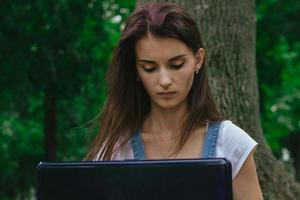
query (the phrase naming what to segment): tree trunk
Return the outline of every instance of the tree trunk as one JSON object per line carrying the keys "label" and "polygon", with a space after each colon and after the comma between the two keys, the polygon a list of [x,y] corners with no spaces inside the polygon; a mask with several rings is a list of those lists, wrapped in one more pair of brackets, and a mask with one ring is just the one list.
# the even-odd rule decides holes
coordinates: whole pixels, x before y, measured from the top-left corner
{"label": "tree trunk", "polygon": [[[183,5],[194,18],[197,22],[200,31],[205,45],[207,54],[206,63],[208,70],[212,90],[217,103],[222,113],[229,119],[235,122],[257,141],[259,145],[256,151],[255,157],[259,179],[264,196],[266,200],[270,199],[281,200],[289,199],[294,200],[300,197],[300,187],[292,176],[285,170],[283,166],[273,155],[264,138],[259,116],[259,100],[256,71],[255,55],[256,35],[255,8],[255,0],[244,1],[240,0],[225,1],[203,0],[173,0],[169,1]],[[151,1],[141,0],[137,3],[145,3]]]}
{"label": "tree trunk", "polygon": [[47,86],[45,90],[44,103],[44,134],[45,154],[45,160],[48,161],[55,160],[56,154],[56,146],[57,148],[56,139],[56,99],[55,95],[53,95],[51,91]]}

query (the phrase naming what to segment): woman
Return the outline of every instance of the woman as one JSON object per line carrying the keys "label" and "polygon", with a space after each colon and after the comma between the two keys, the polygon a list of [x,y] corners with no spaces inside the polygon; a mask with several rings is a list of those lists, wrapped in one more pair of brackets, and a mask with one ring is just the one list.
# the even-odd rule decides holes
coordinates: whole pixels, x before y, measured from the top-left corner
{"label": "woman", "polygon": [[204,64],[205,52],[197,26],[190,16],[185,12],[183,8],[175,4],[165,3],[152,3],[138,7],[128,19],[120,40],[114,52],[113,58],[107,74],[108,84],[108,98],[100,117],[101,128],[86,159],[91,160],[153,159],[189,158],[212,157],[225,157],[232,161],[233,191],[236,199],[262,199],[262,195],[259,187],[253,155],[257,143],[246,133],[231,122],[224,120],[215,105],[208,85],[207,74]]}

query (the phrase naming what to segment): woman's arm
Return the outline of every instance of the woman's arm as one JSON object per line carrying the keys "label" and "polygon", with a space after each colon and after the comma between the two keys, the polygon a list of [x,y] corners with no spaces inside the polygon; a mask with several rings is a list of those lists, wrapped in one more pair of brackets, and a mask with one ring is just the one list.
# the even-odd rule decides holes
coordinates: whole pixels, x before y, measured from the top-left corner
{"label": "woman's arm", "polygon": [[254,161],[253,154],[254,150],[252,152],[245,161],[239,172],[233,181],[233,192],[234,200],[262,200],[263,198],[259,183],[257,176],[255,163]]}

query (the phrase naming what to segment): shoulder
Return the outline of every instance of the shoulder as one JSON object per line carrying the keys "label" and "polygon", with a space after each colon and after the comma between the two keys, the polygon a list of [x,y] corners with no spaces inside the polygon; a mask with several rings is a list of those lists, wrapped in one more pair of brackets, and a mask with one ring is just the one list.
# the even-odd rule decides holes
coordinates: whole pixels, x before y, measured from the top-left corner
{"label": "shoulder", "polygon": [[248,143],[254,141],[245,131],[236,125],[232,122],[228,120],[224,120],[226,121],[221,122],[219,132],[219,142],[222,143],[226,144],[239,145],[235,143],[238,141],[245,143]]}
{"label": "shoulder", "polygon": [[226,120],[221,123],[220,126],[218,139],[216,149],[216,157],[225,157],[229,159],[231,161],[232,165],[232,177],[234,178],[237,174],[245,161],[257,144],[257,142],[253,139],[242,129],[230,121]]}

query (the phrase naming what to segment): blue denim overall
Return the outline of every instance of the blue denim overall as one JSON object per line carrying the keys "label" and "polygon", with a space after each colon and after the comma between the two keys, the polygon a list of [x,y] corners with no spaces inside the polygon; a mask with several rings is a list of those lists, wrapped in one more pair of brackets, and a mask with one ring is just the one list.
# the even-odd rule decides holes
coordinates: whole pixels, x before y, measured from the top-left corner
{"label": "blue denim overall", "polygon": [[[214,158],[215,156],[216,147],[219,130],[221,122],[209,122],[206,134],[205,135],[202,151],[202,158]],[[143,144],[140,131],[136,131],[131,141],[134,159],[137,160],[145,160],[147,159],[145,153]]]}

